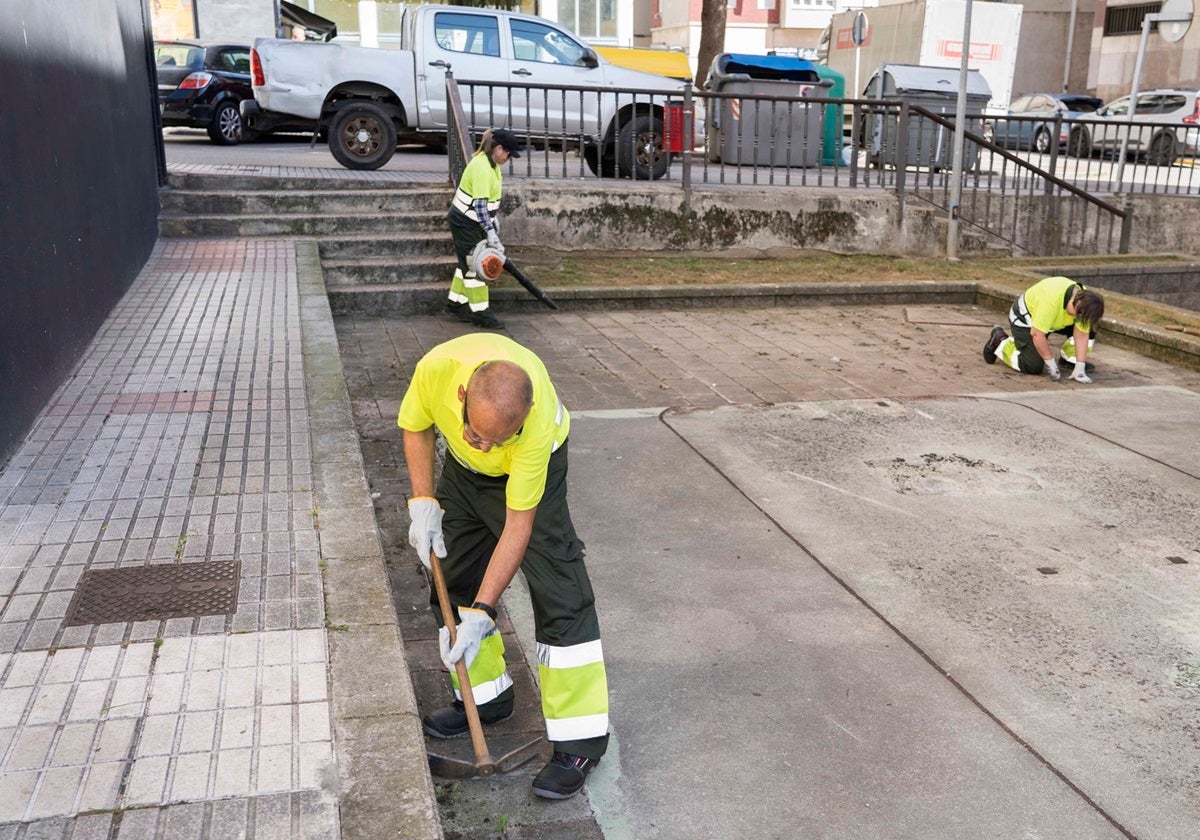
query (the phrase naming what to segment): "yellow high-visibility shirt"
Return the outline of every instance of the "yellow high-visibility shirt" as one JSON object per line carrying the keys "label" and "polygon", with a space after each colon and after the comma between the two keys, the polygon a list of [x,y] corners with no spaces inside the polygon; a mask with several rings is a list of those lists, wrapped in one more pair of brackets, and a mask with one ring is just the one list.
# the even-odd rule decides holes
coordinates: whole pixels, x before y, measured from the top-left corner
{"label": "yellow high-visibility shirt", "polygon": [[[1026,290],[1024,297],[1025,304],[1030,315],[1030,323],[1033,328],[1047,334],[1076,324],[1076,319],[1066,311],[1064,299],[1068,289],[1075,284],[1082,289],[1084,285],[1064,276],[1052,276],[1043,279]],[[1090,325],[1079,323],[1078,326],[1085,331],[1090,330]]]}
{"label": "yellow high-visibility shirt", "polygon": [[[435,425],[445,438],[450,455],[470,470],[489,476],[510,476],[506,485],[506,505],[515,510],[528,510],[538,505],[544,491],[550,455],[568,438],[570,422],[568,412],[561,404],[544,365],[534,353],[504,336],[487,333],[472,333],[437,345],[418,362],[410,385],[402,401],[397,421],[399,428],[418,433]],[[458,397],[458,386],[466,388],[474,371],[485,362],[499,360],[515,363],[529,374],[533,387],[533,405],[525,423],[512,442],[492,447],[487,454],[470,446],[464,438],[463,404]]]}

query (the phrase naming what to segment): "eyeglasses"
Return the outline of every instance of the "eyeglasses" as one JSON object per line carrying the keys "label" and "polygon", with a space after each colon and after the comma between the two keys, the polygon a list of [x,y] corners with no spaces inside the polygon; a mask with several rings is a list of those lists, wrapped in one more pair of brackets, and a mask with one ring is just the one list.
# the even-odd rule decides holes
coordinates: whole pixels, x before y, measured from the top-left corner
{"label": "eyeglasses", "polygon": [[462,417],[464,435],[472,446],[482,449],[499,448],[515,444],[524,426],[503,442],[491,442],[480,437],[471,429],[468,417],[468,407],[467,400],[464,393]]}

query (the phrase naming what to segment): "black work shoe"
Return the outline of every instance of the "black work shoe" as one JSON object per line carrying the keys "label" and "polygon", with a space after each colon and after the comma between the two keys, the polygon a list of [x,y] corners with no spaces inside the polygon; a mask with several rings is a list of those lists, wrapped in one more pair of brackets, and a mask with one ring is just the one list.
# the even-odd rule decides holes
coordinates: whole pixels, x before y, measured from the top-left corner
{"label": "black work shoe", "polygon": [[[424,716],[422,721],[424,731],[432,737],[447,739],[458,737],[470,732],[464,705],[461,700],[455,700],[451,704]],[[511,686],[495,699],[477,707],[482,724],[493,724],[504,720],[512,715],[514,708],[515,690]]]}
{"label": "black work shoe", "polygon": [[[1069,367],[1073,369],[1075,362],[1071,362],[1060,356],[1059,363],[1063,368]],[[1085,372],[1090,375],[1095,369],[1095,365],[1090,362],[1085,362]]]}
{"label": "black work shoe", "polygon": [[454,317],[458,320],[468,323],[472,323],[473,319],[468,304],[462,303],[448,302],[444,308],[444,312]]}
{"label": "black work shoe", "polygon": [[554,799],[567,799],[578,793],[582,788],[588,774],[598,763],[600,759],[591,759],[562,752],[555,752],[552,758],[538,774],[532,783],[533,791],[538,796]]}
{"label": "black work shoe", "polygon": [[994,364],[997,358],[996,351],[999,346],[1008,336],[1005,332],[1002,327],[997,326],[993,328],[989,338],[983,349],[983,358],[986,363],[990,364]]}
{"label": "black work shoe", "polygon": [[471,320],[474,325],[488,329],[501,329],[504,325],[489,309],[485,309],[472,313]]}

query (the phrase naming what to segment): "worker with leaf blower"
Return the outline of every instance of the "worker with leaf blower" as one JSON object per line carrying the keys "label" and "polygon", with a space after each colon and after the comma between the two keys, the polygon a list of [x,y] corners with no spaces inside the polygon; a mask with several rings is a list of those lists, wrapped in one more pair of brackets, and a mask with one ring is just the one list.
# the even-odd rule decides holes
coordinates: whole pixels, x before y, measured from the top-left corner
{"label": "worker with leaf blower", "polygon": [[[460,320],[489,329],[500,329],[504,324],[490,311],[487,281],[499,279],[504,249],[499,237],[498,214],[502,191],[502,166],[511,158],[520,158],[519,142],[514,134],[506,129],[489,130],[484,132],[479,146],[464,170],[454,195],[449,213],[449,221],[458,263],[451,285],[445,310]],[[482,273],[477,269],[486,268],[480,261],[489,259],[498,265],[495,270]]]}
{"label": "worker with leaf blower", "polygon": [[[436,738],[452,738],[468,733],[469,726],[454,665],[463,658],[482,723],[496,723],[512,715],[515,695],[496,621],[496,603],[519,569],[524,573],[533,607],[543,713],[554,756],[533,781],[534,793],[545,798],[567,798],[577,793],[608,745],[608,691],[594,596],[584,563],[584,545],[575,532],[567,502],[567,443],[571,420],[538,356],[504,336],[476,332],[439,344],[418,362],[398,415],[412,488],[410,542],[428,569],[430,550],[437,554],[458,619],[454,646],[447,627],[440,630],[441,656],[450,673],[457,700],[423,718],[424,731]],[[435,427],[446,440],[447,456],[435,491],[434,486]]]}
{"label": "worker with leaf blower", "polygon": [[[985,363],[993,364],[999,359],[1006,365],[1020,372],[1037,375],[1043,372],[1057,382],[1061,377],[1060,366],[1071,366],[1070,379],[1083,384],[1092,384],[1090,374],[1095,367],[1086,360],[1094,344],[1097,326],[1104,313],[1105,305],[1103,296],[1063,275],[1043,278],[1019,296],[1012,306],[1009,315],[1011,338],[1001,326],[994,327],[983,349]],[[1056,354],[1048,339],[1050,333],[1068,336]]]}

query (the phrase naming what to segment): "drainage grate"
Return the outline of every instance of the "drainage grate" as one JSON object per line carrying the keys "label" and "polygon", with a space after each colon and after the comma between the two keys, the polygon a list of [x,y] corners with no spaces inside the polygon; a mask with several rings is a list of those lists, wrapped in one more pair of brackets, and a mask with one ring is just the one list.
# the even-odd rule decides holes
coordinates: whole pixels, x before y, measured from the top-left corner
{"label": "drainage grate", "polygon": [[83,574],[64,620],[64,626],[142,621],[232,613],[236,612],[240,570],[239,561],[216,561],[212,562],[90,570]]}

